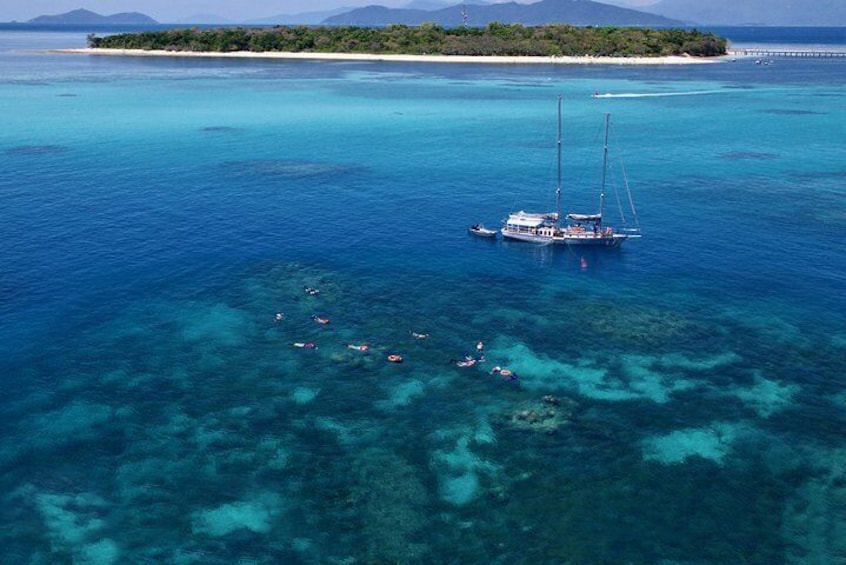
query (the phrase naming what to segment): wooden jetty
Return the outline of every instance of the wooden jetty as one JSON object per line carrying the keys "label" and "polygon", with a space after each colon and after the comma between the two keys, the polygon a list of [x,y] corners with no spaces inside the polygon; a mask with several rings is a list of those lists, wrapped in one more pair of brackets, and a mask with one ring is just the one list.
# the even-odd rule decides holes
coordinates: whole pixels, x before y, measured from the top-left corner
{"label": "wooden jetty", "polygon": [[727,54],[735,56],[742,56],[768,58],[780,57],[801,58],[846,58],[846,50],[842,51],[812,50],[772,50],[766,49],[753,48],[749,49],[729,49]]}

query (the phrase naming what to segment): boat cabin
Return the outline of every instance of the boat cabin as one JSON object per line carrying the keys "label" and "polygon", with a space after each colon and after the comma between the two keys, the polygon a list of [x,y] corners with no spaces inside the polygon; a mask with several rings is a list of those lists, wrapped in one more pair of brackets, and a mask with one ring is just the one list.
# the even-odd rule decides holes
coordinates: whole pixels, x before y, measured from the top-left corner
{"label": "boat cabin", "polygon": [[556,213],[544,214],[530,214],[521,211],[515,214],[510,214],[505,223],[505,231],[513,234],[532,235],[548,237],[552,237],[555,233],[557,229],[556,221],[557,217]]}

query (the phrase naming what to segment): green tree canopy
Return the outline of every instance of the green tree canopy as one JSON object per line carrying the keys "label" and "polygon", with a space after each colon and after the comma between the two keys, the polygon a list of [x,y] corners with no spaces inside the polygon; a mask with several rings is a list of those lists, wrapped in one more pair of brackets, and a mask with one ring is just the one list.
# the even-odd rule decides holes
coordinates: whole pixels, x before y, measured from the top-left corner
{"label": "green tree canopy", "polygon": [[93,35],[88,36],[88,45],[93,48],[109,48],[198,52],[232,52],[237,51],[270,52],[475,55],[532,56],[608,56],[612,57],[686,55],[701,57],[719,56],[726,54],[726,40],[713,34],[685,29],[655,29],[636,27],[579,27],[561,24],[531,27],[493,22],[482,28],[462,27],[447,29],[435,24],[424,24],[420,26],[393,25],[382,28],[347,26],[330,27],[280,26],[269,28],[232,27],[200,30],[196,28],[122,34],[101,37]]}

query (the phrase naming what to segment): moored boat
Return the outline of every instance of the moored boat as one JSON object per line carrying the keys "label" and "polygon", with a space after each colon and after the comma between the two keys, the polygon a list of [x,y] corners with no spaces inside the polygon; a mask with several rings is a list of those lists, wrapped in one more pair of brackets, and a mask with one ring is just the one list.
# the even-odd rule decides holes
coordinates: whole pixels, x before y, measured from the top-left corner
{"label": "moored boat", "polygon": [[479,223],[473,225],[468,228],[469,233],[479,237],[491,238],[495,238],[498,234],[498,230],[486,228],[483,224]]}
{"label": "moored boat", "polygon": [[[561,220],[561,99],[559,95],[558,100],[557,168],[556,211],[546,213],[533,213],[522,211],[511,213],[505,221],[501,231],[504,238],[544,244],[562,244],[578,246],[618,247],[627,239],[640,237],[639,227],[622,231],[603,224],[603,210],[605,197],[608,148],[608,135],[610,124],[610,114],[605,115],[605,139],[603,155],[602,181],[600,189],[599,208],[597,213],[569,213],[564,216],[564,224]],[[633,218],[637,219],[630,193],[627,198],[631,205]]]}

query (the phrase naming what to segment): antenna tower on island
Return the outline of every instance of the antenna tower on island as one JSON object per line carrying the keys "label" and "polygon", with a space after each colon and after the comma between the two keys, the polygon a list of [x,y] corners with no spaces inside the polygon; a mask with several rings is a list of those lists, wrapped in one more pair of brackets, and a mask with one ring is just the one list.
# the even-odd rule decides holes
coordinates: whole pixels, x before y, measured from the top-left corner
{"label": "antenna tower on island", "polygon": [[465,27],[467,26],[467,17],[466,0],[463,0],[462,3],[461,13],[462,17],[462,26]]}

